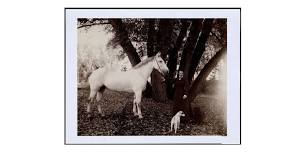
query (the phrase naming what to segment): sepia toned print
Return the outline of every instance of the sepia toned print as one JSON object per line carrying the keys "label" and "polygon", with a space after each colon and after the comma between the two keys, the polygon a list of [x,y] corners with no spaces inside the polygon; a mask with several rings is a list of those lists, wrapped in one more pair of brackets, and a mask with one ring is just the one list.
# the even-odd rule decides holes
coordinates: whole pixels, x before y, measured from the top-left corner
{"label": "sepia toned print", "polygon": [[105,18],[78,18],[77,25],[77,136],[121,136],[162,135],[169,136],[184,135],[227,136],[227,42],[227,19],[223,18],[169,19],[121,18],[117,19]]}

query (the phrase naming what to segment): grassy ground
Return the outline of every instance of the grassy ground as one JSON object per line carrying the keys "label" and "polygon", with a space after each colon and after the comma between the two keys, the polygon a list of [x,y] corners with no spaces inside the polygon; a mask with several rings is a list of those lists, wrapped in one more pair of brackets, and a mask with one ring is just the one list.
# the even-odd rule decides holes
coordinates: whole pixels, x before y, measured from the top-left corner
{"label": "grassy ground", "polygon": [[133,116],[132,108],[133,98],[133,94],[117,92],[106,90],[103,95],[103,101],[102,106],[106,116],[102,117],[98,115],[96,104],[94,103],[92,107],[92,112],[93,116],[91,120],[87,118],[86,109],[86,104],[90,90],[78,90],[78,136],[96,136],[103,135],[101,136],[124,135],[219,135],[223,136],[227,135],[226,122],[226,108],[224,99],[207,96],[199,96],[192,105],[197,116],[196,121],[192,121],[188,123],[181,123],[180,129],[176,134],[169,132],[170,128],[170,123],[172,116],[171,112],[172,106],[172,102],[168,102],[164,103],[156,102],[151,99],[142,97],[142,107],[143,119],[138,119],[138,117]]}

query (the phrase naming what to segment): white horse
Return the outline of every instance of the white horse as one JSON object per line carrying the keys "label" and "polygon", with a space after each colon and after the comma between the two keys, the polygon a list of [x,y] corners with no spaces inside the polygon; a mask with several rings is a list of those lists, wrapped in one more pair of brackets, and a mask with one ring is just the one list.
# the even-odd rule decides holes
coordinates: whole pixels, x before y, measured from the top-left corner
{"label": "white horse", "polygon": [[108,89],[116,91],[134,92],[135,96],[133,103],[133,112],[135,116],[137,115],[141,118],[143,118],[141,110],[141,105],[142,91],[146,88],[146,84],[149,77],[154,68],[164,75],[168,73],[168,68],[166,64],[162,58],[161,59],[160,53],[157,53],[156,56],[150,57],[144,60],[138,64],[128,71],[124,72],[116,69],[110,68],[112,67],[108,65],[102,68],[96,69],[98,70],[93,71],[89,78],[90,92],[89,101],[87,105],[87,111],[89,118],[91,111],[91,105],[96,95],[98,113],[102,114],[101,106],[100,103],[103,91],[107,88]]}

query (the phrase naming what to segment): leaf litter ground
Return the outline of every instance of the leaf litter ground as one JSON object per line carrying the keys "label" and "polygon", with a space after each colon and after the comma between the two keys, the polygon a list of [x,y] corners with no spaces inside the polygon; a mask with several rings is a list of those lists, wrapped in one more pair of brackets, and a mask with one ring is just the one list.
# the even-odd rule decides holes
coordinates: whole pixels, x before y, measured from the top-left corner
{"label": "leaf litter ground", "polygon": [[191,121],[186,123],[181,120],[180,128],[176,134],[169,132],[170,128],[170,122],[173,115],[171,112],[173,103],[169,101],[163,103],[154,101],[153,99],[142,97],[142,107],[143,119],[134,116],[132,111],[133,101],[133,94],[128,93],[116,92],[107,90],[103,93],[102,108],[105,114],[103,117],[98,114],[96,103],[93,103],[92,108],[92,118],[88,120],[86,110],[86,103],[88,100],[89,90],[78,90],[78,136],[113,136],[117,135],[121,136],[128,135],[151,135],[149,136],[158,135],[215,135],[226,136],[227,134],[225,112],[222,107],[223,102],[217,102],[220,100],[204,96],[199,96],[192,105],[194,107],[199,108],[199,114],[202,117],[197,121]]}

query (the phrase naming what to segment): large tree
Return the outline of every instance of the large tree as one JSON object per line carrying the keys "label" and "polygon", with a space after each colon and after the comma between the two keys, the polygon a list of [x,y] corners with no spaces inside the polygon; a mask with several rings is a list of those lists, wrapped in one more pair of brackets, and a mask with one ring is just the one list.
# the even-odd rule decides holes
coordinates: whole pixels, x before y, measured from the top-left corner
{"label": "large tree", "polygon": [[207,77],[210,73],[216,66],[218,63],[220,59],[224,58],[224,57],[227,53],[227,47],[225,46],[221,48],[208,62],[200,72],[196,79],[193,82],[189,90],[188,101],[190,103],[194,100],[197,94],[198,90],[200,84],[202,84],[206,83],[206,79]]}
{"label": "large tree", "polygon": [[189,84],[191,82],[195,72],[196,68],[198,65],[201,57],[204,52],[206,47],[206,43],[207,41],[212,28],[212,26],[214,19],[205,19],[203,23],[203,27],[199,38],[197,42],[197,44],[193,52],[193,56],[191,62],[188,77]]}
{"label": "large tree", "polygon": [[188,28],[190,24],[190,21],[184,20],[182,20],[181,23],[182,23],[182,27],[181,28],[178,36],[173,48],[169,50],[168,54],[169,56],[168,62],[167,64],[169,69],[169,73],[166,80],[167,84],[167,92],[168,98],[172,100],[173,99],[174,89],[174,78],[176,73],[178,58],[178,52],[182,47],[184,38],[186,37]]}
{"label": "large tree", "polygon": [[[154,53],[159,52],[161,52],[161,56],[165,61],[169,49],[170,49],[172,39],[173,27],[173,20],[171,19],[160,19],[159,22],[157,34],[155,50]],[[153,99],[154,99],[158,101],[166,101],[167,99],[166,85],[164,76],[159,72],[157,70],[153,70],[152,74],[151,75],[152,91]]]}
{"label": "large tree", "polygon": [[181,110],[185,113],[187,117],[191,115],[191,107],[188,103],[184,101],[184,95],[187,95],[189,86],[188,79],[188,75],[190,67],[193,51],[197,42],[202,26],[202,20],[198,19],[194,19],[190,28],[189,36],[188,37],[184,48],[182,54],[182,56],[178,72],[178,80],[176,81],[174,99],[174,104],[173,113],[175,113]]}
{"label": "large tree", "polygon": [[147,56],[149,57],[153,57],[151,56],[155,55],[155,42],[156,36],[155,23],[155,19],[146,19],[145,22],[146,20],[146,24],[148,24],[148,31],[147,46]]}
{"label": "large tree", "polygon": [[[174,100],[173,113],[179,110],[183,110],[188,116],[191,116],[191,103],[197,95],[199,86],[205,83],[207,77],[211,71],[215,68],[219,61],[223,57],[226,52],[226,20],[222,19],[172,19],[145,19],[139,21],[145,25],[133,30],[134,26],[138,26],[139,20],[132,20],[110,19],[109,22],[112,26],[117,40],[124,50],[133,66],[140,62],[140,57],[131,42],[133,40],[146,42],[146,52],[149,57],[154,55],[158,52],[161,52],[162,57],[167,63],[169,70],[169,75],[165,78],[156,70],[153,71],[151,75],[153,98],[158,101],[165,101],[168,97]],[[202,58],[208,45],[213,45],[221,48],[206,64]],[[198,76],[194,80],[194,73],[199,72]]]}

